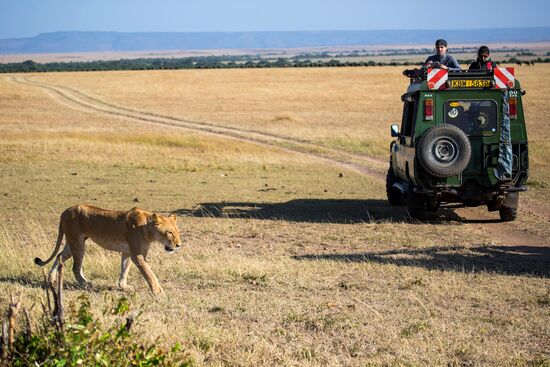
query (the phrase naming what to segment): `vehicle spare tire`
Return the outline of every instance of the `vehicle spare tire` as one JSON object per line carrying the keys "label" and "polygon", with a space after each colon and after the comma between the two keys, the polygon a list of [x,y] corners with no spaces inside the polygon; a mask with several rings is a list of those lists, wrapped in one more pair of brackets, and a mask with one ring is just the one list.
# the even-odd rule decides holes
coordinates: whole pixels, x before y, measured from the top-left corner
{"label": "vehicle spare tire", "polygon": [[466,167],[470,161],[472,148],[468,138],[464,132],[459,128],[453,125],[447,124],[443,124],[430,128],[421,138],[417,150],[417,155],[419,162],[426,171],[431,175],[442,178],[453,176],[462,172]]}

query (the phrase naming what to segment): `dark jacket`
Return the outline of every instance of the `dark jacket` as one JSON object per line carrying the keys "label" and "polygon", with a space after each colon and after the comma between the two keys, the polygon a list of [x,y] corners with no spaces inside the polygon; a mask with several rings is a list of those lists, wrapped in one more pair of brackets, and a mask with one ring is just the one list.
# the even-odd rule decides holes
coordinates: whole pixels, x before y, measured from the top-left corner
{"label": "dark jacket", "polygon": [[496,63],[490,60],[484,61],[479,59],[475,61],[470,65],[468,70],[491,70],[496,67]]}
{"label": "dark jacket", "polygon": [[430,61],[435,64],[434,66],[438,64],[438,63],[447,66],[449,69],[449,71],[460,71],[461,69],[460,65],[458,63],[454,58],[453,56],[446,54],[442,56],[441,56],[437,54],[428,57],[425,62],[425,64],[429,62]]}

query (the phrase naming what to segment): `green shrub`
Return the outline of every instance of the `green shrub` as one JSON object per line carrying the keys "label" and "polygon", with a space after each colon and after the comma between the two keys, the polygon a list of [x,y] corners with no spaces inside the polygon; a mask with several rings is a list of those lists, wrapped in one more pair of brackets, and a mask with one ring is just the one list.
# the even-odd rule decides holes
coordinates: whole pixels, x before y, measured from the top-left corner
{"label": "green shrub", "polygon": [[130,313],[130,306],[126,298],[121,298],[105,312],[115,316],[115,321],[109,326],[105,327],[92,315],[90,302],[86,295],[81,295],[74,304],[70,305],[66,318],[61,326],[45,311],[36,328],[32,333],[20,331],[15,333],[14,343],[10,350],[8,347],[2,359],[2,365],[17,366],[114,366],[188,366],[193,364],[191,358],[183,352],[180,344],[176,344],[171,350],[164,350],[154,345],[146,345],[134,340],[131,335],[131,329],[135,319]]}

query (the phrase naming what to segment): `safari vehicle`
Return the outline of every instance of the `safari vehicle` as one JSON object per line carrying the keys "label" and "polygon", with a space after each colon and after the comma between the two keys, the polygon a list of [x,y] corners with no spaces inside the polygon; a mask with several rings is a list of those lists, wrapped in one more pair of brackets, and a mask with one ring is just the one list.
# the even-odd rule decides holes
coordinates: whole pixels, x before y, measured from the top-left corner
{"label": "safari vehicle", "polygon": [[[387,196],[391,205],[406,205],[411,217],[421,220],[427,219],[430,212],[434,212],[442,205],[466,206],[470,207],[486,205],[489,211],[499,211],[501,221],[512,221],[516,219],[520,191],[526,191],[525,183],[528,177],[528,143],[521,98],[525,93],[516,79],[512,68],[498,68],[494,70],[449,72],[442,69],[429,69],[425,72],[403,73],[411,78],[411,83],[402,98],[404,104],[401,128],[396,124],[391,125],[391,134],[395,139],[390,146],[390,163],[386,183]],[[510,152],[510,140],[506,140],[504,125],[510,127],[512,157],[508,157],[508,170],[509,175],[503,178],[497,173],[502,166],[500,159],[505,151]]]}

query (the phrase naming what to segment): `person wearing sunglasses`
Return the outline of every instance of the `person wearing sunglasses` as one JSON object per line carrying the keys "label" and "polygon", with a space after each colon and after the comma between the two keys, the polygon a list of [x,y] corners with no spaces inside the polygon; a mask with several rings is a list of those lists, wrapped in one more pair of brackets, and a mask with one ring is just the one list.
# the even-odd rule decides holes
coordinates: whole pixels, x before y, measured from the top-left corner
{"label": "person wearing sunglasses", "polygon": [[490,55],[490,51],[488,47],[486,46],[481,46],[478,50],[476,62],[475,60],[470,66],[468,70],[491,70],[495,67],[495,63],[491,60]]}

